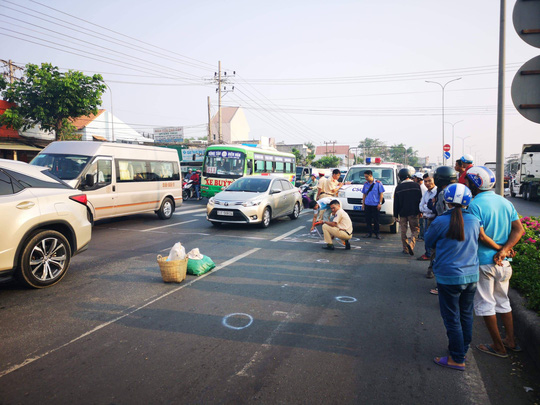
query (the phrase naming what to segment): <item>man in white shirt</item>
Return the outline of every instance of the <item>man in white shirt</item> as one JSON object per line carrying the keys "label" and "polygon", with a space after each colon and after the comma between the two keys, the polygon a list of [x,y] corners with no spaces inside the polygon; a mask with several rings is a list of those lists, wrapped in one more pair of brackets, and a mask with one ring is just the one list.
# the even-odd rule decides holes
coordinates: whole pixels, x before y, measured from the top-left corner
{"label": "man in white shirt", "polygon": [[[436,197],[437,193],[437,187],[435,186],[433,178],[428,176],[424,180],[426,191],[423,195],[419,205],[419,208],[422,215],[421,221],[424,225],[424,231],[426,231],[433,220],[436,216],[430,208],[428,208],[428,202]],[[416,260],[429,261],[432,253],[430,249],[426,248],[425,253]],[[428,270],[428,277],[432,275],[432,271],[431,274]]]}
{"label": "man in white shirt", "polygon": [[[424,178],[429,176],[427,173],[425,174],[421,172],[416,172],[413,177],[413,181],[420,185],[421,189],[422,195],[423,196],[427,190],[427,188],[424,183]],[[425,225],[425,224],[422,217],[419,222],[419,226],[420,228],[419,233],[418,240],[423,240],[424,238],[424,234],[426,230]]]}
{"label": "man in white shirt", "polygon": [[349,241],[352,237],[353,227],[352,222],[348,214],[341,208],[338,200],[332,200],[329,205],[334,216],[333,221],[323,221],[323,227],[324,239],[327,245],[323,247],[323,249],[334,250],[333,239],[334,237],[344,241],[346,251],[351,249]]}

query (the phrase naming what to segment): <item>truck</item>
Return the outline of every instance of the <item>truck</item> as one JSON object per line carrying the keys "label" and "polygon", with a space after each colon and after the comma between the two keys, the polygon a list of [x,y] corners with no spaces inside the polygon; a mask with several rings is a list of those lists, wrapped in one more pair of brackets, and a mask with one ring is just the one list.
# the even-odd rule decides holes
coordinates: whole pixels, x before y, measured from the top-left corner
{"label": "truck", "polygon": [[525,200],[535,201],[539,199],[540,195],[540,144],[524,144],[522,148],[522,152],[518,159],[517,167],[517,171],[511,182],[511,197],[520,196]]}
{"label": "truck", "polygon": [[365,164],[361,164],[353,165],[348,171],[344,179],[344,185],[339,191],[338,196],[341,206],[349,215],[352,221],[355,223],[365,224],[365,213],[362,209],[362,205],[363,195],[362,190],[365,182],[364,173],[367,170],[371,170],[375,179],[381,182],[385,188],[384,197],[384,202],[381,208],[379,220],[381,226],[388,226],[389,232],[394,234],[398,232],[398,224],[394,216],[393,207],[393,203],[394,191],[398,183],[398,172],[403,167],[401,164],[381,162],[381,158],[367,158]]}

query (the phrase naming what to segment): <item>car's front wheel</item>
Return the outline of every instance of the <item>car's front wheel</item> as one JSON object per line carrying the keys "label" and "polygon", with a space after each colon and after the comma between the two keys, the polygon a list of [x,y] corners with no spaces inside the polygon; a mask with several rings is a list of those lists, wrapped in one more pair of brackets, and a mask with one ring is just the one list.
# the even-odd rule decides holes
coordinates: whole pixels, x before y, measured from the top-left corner
{"label": "car's front wheel", "polygon": [[270,208],[266,207],[262,215],[262,221],[260,225],[262,228],[266,228],[270,225],[271,219],[271,213]]}
{"label": "car's front wheel", "polygon": [[160,219],[165,220],[169,219],[172,217],[174,210],[174,204],[171,198],[167,197],[168,198],[165,198],[160,208],[157,213]]}
{"label": "car's front wheel", "polygon": [[290,220],[294,220],[298,219],[298,218],[300,214],[300,207],[299,203],[296,203],[294,207],[293,212],[288,216],[292,219]]}
{"label": "car's front wheel", "polygon": [[65,275],[69,267],[71,256],[71,248],[68,241],[61,233],[51,230],[46,230],[34,234],[27,242],[22,252],[19,267],[18,277],[25,285],[35,288],[43,288],[51,286],[59,282]]}

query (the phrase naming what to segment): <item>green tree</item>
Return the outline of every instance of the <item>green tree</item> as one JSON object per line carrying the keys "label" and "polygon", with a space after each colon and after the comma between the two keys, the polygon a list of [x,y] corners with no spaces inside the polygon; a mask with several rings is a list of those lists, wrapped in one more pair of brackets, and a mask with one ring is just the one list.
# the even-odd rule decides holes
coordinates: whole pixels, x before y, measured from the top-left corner
{"label": "green tree", "polygon": [[389,149],[390,153],[389,160],[399,163],[406,164],[413,166],[417,166],[418,160],[418,152],[411,147],[407,147],[404,143],[392,145]]}
{"label": "green tree", "polygon": [[305,160],[306,162],[306,164],[310,165],[311,163],[315,158],[315,152],[316,148],[314,144],[310,142],[305,144],[307,145],[306,146],[309,150]]}
{"label": "green tree", "polygon": [[76,133],[77,129],[66,117],[62,122],[61,126],[58,132],[59,136],[57,136],[57,140],[81,140],[82,136],[81,134]]}
{"label": "green tree", "polygon": [[30,64],[26,65],[25,73],[22,79],[9,84],[4,81],[0,82],[0,89],[5,100],[14,103],[16,107],[8,109],[0,118],[0,124],[16,130],[26,130],[39,124],[42,129],[55,132],[57,140],[61,139],[63,125],[67,127],[63,132],[68,131],[67,119],[93,114],[97,114],[102,95],[106,88],[101,75],[86,76],[81,72],[71,70],[65,73],[58,72],[58,68],[44,62],[41,66]]}
{"label": "green tree", "polygon": [[358,147],[361,148],[360,153],[363,156],[369,157],[370,156],[375,156],[380,157],[384,160],[388,159],[389,155],[387,147],[384,142],[376,138],[371,138],[367,137],[359,143]]}
{"label": "green tree", "polygon": [[303,156],[298,149],[294,148],[292,148],[292,152],[295,156],[296,160],[296,164],[299,165],[301,164],[303,160]]}
{"label": "green tree", "polygon": [[338,156],[328,155],[330,156],[325,156],[320,159],[316,161],[313,161],[312,164],[314,167],[323,168],[330,168],[339,166],[341,164],[341,160]]}

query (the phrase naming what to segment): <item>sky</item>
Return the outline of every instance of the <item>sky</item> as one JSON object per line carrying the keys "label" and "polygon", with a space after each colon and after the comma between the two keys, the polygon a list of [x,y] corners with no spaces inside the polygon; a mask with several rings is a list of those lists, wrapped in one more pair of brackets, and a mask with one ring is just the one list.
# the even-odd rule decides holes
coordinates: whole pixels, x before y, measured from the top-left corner
{"label": "sky", "polygon": [[[389,146],[400,143],[413,147],[421,157],[429,156],[431,162],[441,161],[442,151],[442,91],[440,85],[425,81],[444,83],[459,78],[445,86],[445,143],[453,144],[451,160],[469,152],[481,163],[495,160],[496,150],[497,68],[498,64],[500,3],[494,0],[455,0],[451,2],[420,0],[355,1],[279,0],[271,2],[230,0],[226,2],[211,0],[184,1],[96,0],[89,2],[58,0],[0,0],[0,59],[11,60],[20,65],[50,63],[63,70],[72,69],[91,74],[100,73],[111,90],[102,97],[102,108],[115,110],[113,114],[139,131],[150,132],[155,128],[184,125],[186,136],[205,136],[208,117],[207,97],[210,96],[212,114],[216,114],[218,102],[214,77],[220,60],[229,81],[221,105],[242,107],[248,120],[251,138],[269,137],[288,143],[312,143],[316,145],[332,142],[354,146],[367,137],[379,139]],[[522,144],[540,142],[538,125],[522,117],[513,106],[510,93],[513,77],[522,64],[540,54],[540,50],[523,42],[514,31],[512,16],[515,1],[509,0],[506,7],[505,156],[520,152]]]}

